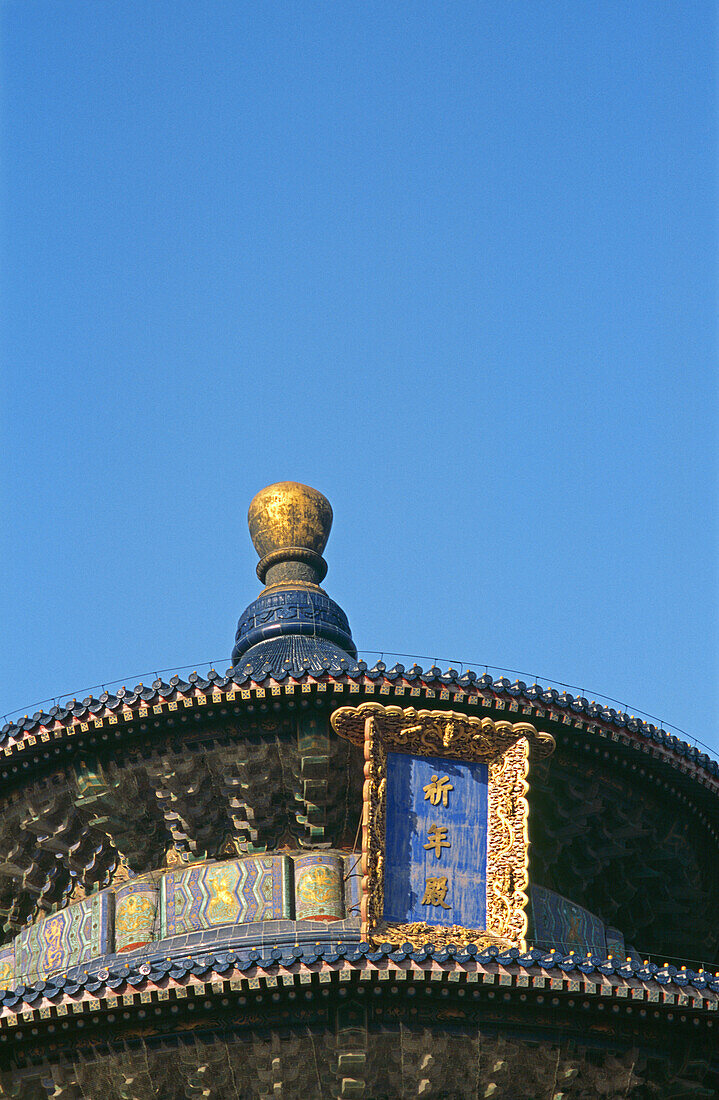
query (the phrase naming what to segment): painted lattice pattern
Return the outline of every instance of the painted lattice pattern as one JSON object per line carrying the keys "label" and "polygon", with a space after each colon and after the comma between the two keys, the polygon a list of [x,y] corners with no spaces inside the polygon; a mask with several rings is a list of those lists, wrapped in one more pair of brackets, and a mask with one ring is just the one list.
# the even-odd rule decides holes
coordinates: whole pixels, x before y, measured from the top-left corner
{"label": "painted lattice pattern", "polygon": [[35,980],[45,975],[64,970],[105,953],[110,949],[114,906],[114,896],[108,892],[96,895],[58,912],[23,931],[15,941],[16,970],[17,980],[26,982]]}
{"label": "painted lattice pattern", "polygon": [[607,947],[604,926],[596,916],[577,904],[548,889],[536,886],[531,891],[534,929],[534,940],[537,946],[561,949],[567,953],[579,950],[583,953],[589,951],[598,954],[605,954]]}
{"label": "painted lattice pattern", "polygon": [[167,875],[163,880],[163,896],[164,934],[172,935],[220,925],[242,923],[290,917],[290,866],[288,858],[283,856],[257,856],[215,864],[205,864]]}

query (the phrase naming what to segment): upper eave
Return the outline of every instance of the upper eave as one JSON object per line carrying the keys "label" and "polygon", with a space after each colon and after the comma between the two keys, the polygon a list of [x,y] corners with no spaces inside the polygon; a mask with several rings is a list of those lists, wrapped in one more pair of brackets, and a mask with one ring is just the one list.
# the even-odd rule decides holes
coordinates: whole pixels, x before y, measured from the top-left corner
{"label": "upper eave", "polygon": [[175,674],[168,682],[157,678],[150,687],[143,684],[54,707],[5,725],[0,732],[0,779],[9,779],[30,766],[31,761],[43,761],[58,753],[64,742],[101,747],[132,730],[144,733],[172,724],[189,709],[202,708],[207,719],[279,708],[294,695],[314,695],[317,701],[332,699],[344,703],[354,696],[379,698],[415,707],[431,700],[435,706],[489,713],[514,713],[573,734],[600,738],[653,757],[714,794],[719,794],[719,764],[698,748],[643,720],[556,689],[482,676],[432,667],[425,671],[416,665],[407,670],[399,664],[389,669],[380,660],[370,669],[365,662],[345,658],[320,674],[293,667],[272,675],[231,669],[224,675],[212,669],[205,677],[193,672],[185,681]]}

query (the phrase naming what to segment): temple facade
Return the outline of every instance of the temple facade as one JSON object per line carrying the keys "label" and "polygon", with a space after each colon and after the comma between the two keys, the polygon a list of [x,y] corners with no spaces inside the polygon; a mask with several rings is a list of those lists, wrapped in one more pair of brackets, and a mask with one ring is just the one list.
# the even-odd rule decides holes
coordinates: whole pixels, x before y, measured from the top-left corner
{"label": "temple facade", "polygon": [[642,720],[554,689],[434,667],[369,665],[358,656],[347,615],[322,587],[333,510],[320,492],[287,481],[258,492],[248,512],[262,591],[239,618],[231,669],[106,692],[5,725],[0,736],[0,1096],[34,1100],[170,1100],[493,1097],[497,1100],[575,1100],[719,1096],[719,765],[697,749]]}

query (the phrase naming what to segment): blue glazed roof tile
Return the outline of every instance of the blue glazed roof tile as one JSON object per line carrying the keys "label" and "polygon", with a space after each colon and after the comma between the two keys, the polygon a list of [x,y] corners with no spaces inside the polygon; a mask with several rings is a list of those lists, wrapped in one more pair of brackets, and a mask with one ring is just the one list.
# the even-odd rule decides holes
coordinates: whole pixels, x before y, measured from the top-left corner
{"label": "blue glazed roof tile", "polygon": [[406,670],[399,664],[389,671],[381,659],[370,670],[364,661],[354,659],[327,639],[285,635],[257,644],[245,653],[246,665],[229,669],[224,676],[213,669],[204,678],[194,671],[184,680],[173,674],[168,683],[157,677],[151,688],[139,683],[134,689],[121,687],[112,694],[104,690],[98,698],[89,695],[82,703],[74,700],[5,724],[0,732],[0,744],[19,739],[42,728],[65,724],[72,718],[83,721],[99,717],[104,709],[111,712],[137,704],[150,705],[190,691],[233,690],[250,680],[259,686],[269,678],[281,682],[288,676],[298,681],[307,675],[356,680],[363,676],[370,681],[404,682],[412,684],[419,680],[428,687],[455,686],[467,688],[474,684],[480,691],[526,699],[528,703],[563,709],[614,728],[627,730],[669,750],[678,758],[688,760],[714,777],[719,776],[719,764],[697,748],[650,723],[604,705],[536,684],[528,686],[519,680],[512,684],[505,676],[495,680],[488,674],[478,677],[469,670],[460,677],[453,668],[443,672],[434,665],[425,672],[416,664]]}
{"label": "blue glazed roof tile", "polygon": [[[175,960],[168,966],[168,959],[150,960],[139,965],[99,967],[94,974],[79,974],[74,981],[60,974],[48,982],[39,981],[31,987],[20,986],[0,994],[0,1002],[10,1010],[22,1002],[31,1005],[42,997],[73,996],[83,987],[96,994],[105,986],[114,990],[127,985],[136,988],[147,981],[160,980],[167,974],[180,981],[189,973],[201,978],[212,972],[223,974],[236,964],[241,969],[253,970],[258,965],[267,970],[281,965],[314,964],[324,957],[326,962],[335,964],[344,957],[348,962],[381,962],[388,956],[394,963],[408,959],[419,964],[432,957],[439,962],[470,959],[477,949],[475,944],[464,948],[449,946],[431,952],[428,945],[412,948],[407,944],[401,949],[388,944],[374,951],[367,945],[337,945],[322,944],[260,950],[252,949],[241,955],[233,951]],[[632,964],[572,956],[546,955],[534,949],[521,953],[515,948],[505,952],[491,947],[476,954],[478,965],[500,964],[506,971],[534,971],[537,965],[546,970],[556,967],[566,972],[577,970],[585,974],[595,971],[625,980],[655,981],[661,984],[691,985],[698,990],[708,989],[719,995],[719,980],[705,974],[669,966],[658,967],[654,964]]]}

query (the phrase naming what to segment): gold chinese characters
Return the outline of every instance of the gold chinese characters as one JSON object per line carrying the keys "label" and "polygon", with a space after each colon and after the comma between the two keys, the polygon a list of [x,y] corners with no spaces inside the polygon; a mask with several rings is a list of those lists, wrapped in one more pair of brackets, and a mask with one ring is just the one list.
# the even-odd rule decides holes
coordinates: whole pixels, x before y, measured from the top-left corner
{"label": "gold chinese characters", "polygon": [[[448,890],[448,876],[431,876],[426,878],[424,895],[421,902],[422,906],[433,906],[448,909],[452,907],[445,902]],[[425,801],[429,800],[431,805],[449,807],[449,793],[455,789],[448,776],[439,777],[437,774],[433,774],[429,783],[423,787]],[[448,838],[449,827],[433,823],[428,830],[428,842],[423,846],[425,850],[433,850],[437,860],[441,859],[442,851],[451,847],[451,842]]]}
{"label": "gold chinese characters", "polygon": [[437,906],[447,910],[452,907],[444,902],[448,889],[447,876],[436,877],[432,876],[426,879],[425,892],[421,904],[427,905]]}
{"label": "gold chinese characters", "polygon": [[423,846],[427,850],[434,849],[436,858],[441,859],[441,849],[451,847],[451,842],[446,839],[448,827],[441,827],[433,823],[428,832],[428,840],[430,841]]}
{"label": "gold chinese characters", "polygon": [[438,805],[441,801],[445,808],[448,807],[448,792],[454,789],[453,785],[449,782],[449,777],[445,776],[439,779],[438,775],[433,774],[431,778],[431,782],[423,787],[425,794],[424,799],[430,801],[432,805]]}

